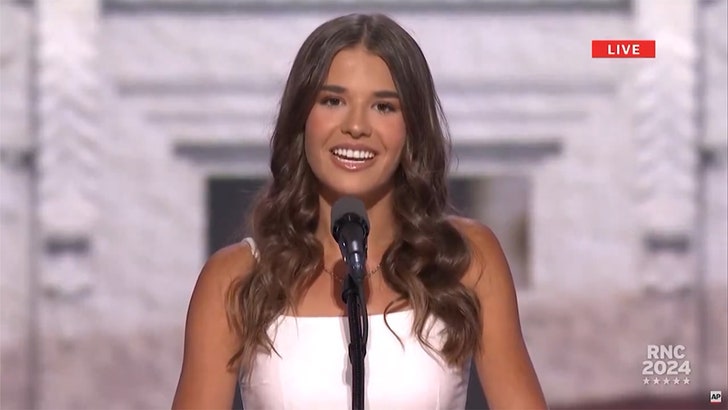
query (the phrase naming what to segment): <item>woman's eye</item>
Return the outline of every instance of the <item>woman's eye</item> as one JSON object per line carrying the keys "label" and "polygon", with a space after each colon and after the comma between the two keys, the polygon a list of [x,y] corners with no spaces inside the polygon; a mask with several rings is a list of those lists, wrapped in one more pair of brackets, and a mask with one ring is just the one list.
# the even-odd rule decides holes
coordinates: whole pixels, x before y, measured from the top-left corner
{"label": "woman's eye", "polygon": [[387,113],[396,111],[396,109],[393,104],[387,103],[379,103],[376,105],[376,109],[381,112]]}
{"label": "woman's eye", "polygon": [[341,105],[341,99],[336,97],[326,97],[321,100],[321,104],[325,105],[326,106],[336,106]]}

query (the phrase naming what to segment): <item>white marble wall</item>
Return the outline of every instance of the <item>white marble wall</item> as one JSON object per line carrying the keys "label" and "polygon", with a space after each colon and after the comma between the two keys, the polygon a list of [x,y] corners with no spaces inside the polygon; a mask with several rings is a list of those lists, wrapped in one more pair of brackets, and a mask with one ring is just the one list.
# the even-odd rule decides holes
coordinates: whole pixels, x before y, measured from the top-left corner
{"label": "white marble wall", "polygon": [[33,209],[32,205],[31,144],[29,117],[30,45],[31,18],[25,8],[0,2],[0,345],[1,349],[0,362],[0,407],[21,408],[28,406],[28,397],[32,394],[31,355],[33,351],[32,339],[31,292],[31,272],[35,264],[31,251]]}
{"label": "white marble wall", "polygon": [[702,126],[704,151],[708,153],[710,159],[704,170],[703,191],[701,195],[704,212],[700,227],[704,242],[699,265],[702,267],[706,289],[705,305],[708,313],[703,330],[708,343],[706,357],[715,359],[706,363],[708,380],[722,381],[713,384],[727,387],[725,357],[728,344],[728,321],[726,321],[726,280],[728,269],[728,181],[728,118],[725,114],[728,110],[728,29],[726,22],[728,11],[728,1],[712,1],[705,4],[701,13],[702,24],[700,34],[704,40],[702,72],[703,93],[704,97],[702,115],[705,121]]}
{"label": "white marble wall", "polygon": [[[600,1],[581,6],[555,1],[533,1],[530,8],[490,2],[483,6],[430,7],[426,12],[393,7],[390,13],[415,35],[430,61],[461,158],[456,174],[476,177],[484,175],[525,175],[531,177],[531,286],[519,295],[526,337],[545,390],[553,405],[634,395],[680,395],[726,385],[726,241],[728,221],[726,157],[726,1],[700,2],[701,62],[695,78],[704,89],[704,99],[690,103],[704,108],[701,124],[688,124],[713,159],[695,184],[704,202],[697,202],[696,242],[686,284],[679,289],[650,287],[642,268],[646,261],[635,180],[639,179],[635,115],[638,109],[634,80],[649,61],[592,60],[589,53],[592,38],[633,38],[639,35],[637,19],[620,1]],[[182,13],[172,2],[114,1],[101,14],[95,44],[99,53],[96,159],[94,206],[101,212],[91,232],[93,277],[80,305],[76,297],[57,299],[65,283],[39,285],[31,279],[46,277],[48,270],[33,261],[48,261],[40,247],[33,250],[34,175],[22,159],[34,139],[30,114],[32,8],[26,4],[2,3],[1,195],[2,263],[2,408],[168,408],[178,375],[184,315],[194,281],[205,256],[205,178],[214,175],[256,176],[266,172],[265,144],[280,90],[294,55],[306,34],[326,18],[346,11],[321,8],[286,13],[275,7],[211,6],[188,1]],[[700,384],[670,389],[642,385],[640,371],[647,343],[685,343]],[[37,313],[53,310],[60,302],[67,308],[53,326],[38,327]],[[523,149],[504,156],[487,155],[495,149],[532,146],[538,159],[522,155]]]}

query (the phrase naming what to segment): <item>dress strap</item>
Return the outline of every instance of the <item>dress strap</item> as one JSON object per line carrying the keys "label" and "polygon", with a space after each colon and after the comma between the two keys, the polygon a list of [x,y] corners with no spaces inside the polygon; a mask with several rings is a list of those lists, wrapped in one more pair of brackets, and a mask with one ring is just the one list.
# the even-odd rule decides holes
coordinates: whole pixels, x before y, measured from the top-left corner
{"label": "dress strap", "polygon": [[256,261],[259,257],[259,253],[255,242],[253,238],[251,237],[246,237],[241,241],[246,243],[250,246],[251,250],[251,251],[256,259]]}

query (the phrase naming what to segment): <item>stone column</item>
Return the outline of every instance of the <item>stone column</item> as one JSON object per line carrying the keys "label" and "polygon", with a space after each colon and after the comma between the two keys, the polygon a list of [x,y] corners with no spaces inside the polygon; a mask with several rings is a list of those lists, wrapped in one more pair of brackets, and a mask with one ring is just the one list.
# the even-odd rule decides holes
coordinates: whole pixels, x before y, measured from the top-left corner
{"label": "stone column", "polygon": [[81,341],[98,321],[91,303],[94,285],[94,230],[99,211],[97,207],[98,146],[100,134],[98,47],[100,0],[35,0],[36,44],[35,113],[38,149],[38,197],[39,261],[37,305],[39,364],[37,408],[62,409],[81,408],[95,378],[102,377],[91,373],[90,359],[80,347]]}
{"label": "stone column", "polygon": [[635,118],[635,129],[638,172],[637,187],[640,200],[640,218],[645,247],[643,272],[647,284],[652,288],[668,291],[688,286],[692,282],[695,263],[693,259],[695,236],[698,153],[697,146],[697,49],[695,24],[697,9],[697,1],[658,2],[647,0],[635,1],[638,32],[642,39],[656,39],[656,58],[642,61],[638,69],[635,93],[637,100]]}
{"label": "stone column", "polygon": [[642,278],[647,297],[652,301],[650,317],[655,323],[648,324],[659,330],[659,334],[653,334],[651,344],[684,344],[687,349],[686,354],[692,365],[691,386],[674,390],[685,395],[685,388],[700,389],[701,350],[695,306],[699,289],[695,286],[699,275],[696,258],[696,235],[699,152],[698,147],[698,48],[696,30],[698,4],[697,0],[669,1],[637,0],[635,4],[637,37],[656,40],[656,58],[641,60],[636,67],[635,99],[635,150],[637,157],[637,173],[636,186],[639,197],[638,220],[643,247],[640,253],[638,270]]}
{"label": "stone column", "polygon": [[33,351],[31,347],[32,313],[30,308],[31,298],[31,273],[34,267],[31,255],[32,234],[31,229],[34,214],[32,210],[33,150],[29,129],[29,76],[31,19],[29,7],[17,2],[0,2],[0,409],[24,409],[32,407],[33,385]]}

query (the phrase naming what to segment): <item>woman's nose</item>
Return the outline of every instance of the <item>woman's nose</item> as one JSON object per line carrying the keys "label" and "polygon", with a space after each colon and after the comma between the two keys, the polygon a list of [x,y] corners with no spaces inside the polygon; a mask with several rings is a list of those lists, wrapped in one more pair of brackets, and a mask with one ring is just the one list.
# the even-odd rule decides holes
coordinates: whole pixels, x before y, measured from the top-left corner
{"label": "woman's nose", "polygon": [[366,108],[353,107],[349,110],[342,126],[342,132],[350,135],[354,138],[359,138],[371,135],[371,128],[367,114]]}

